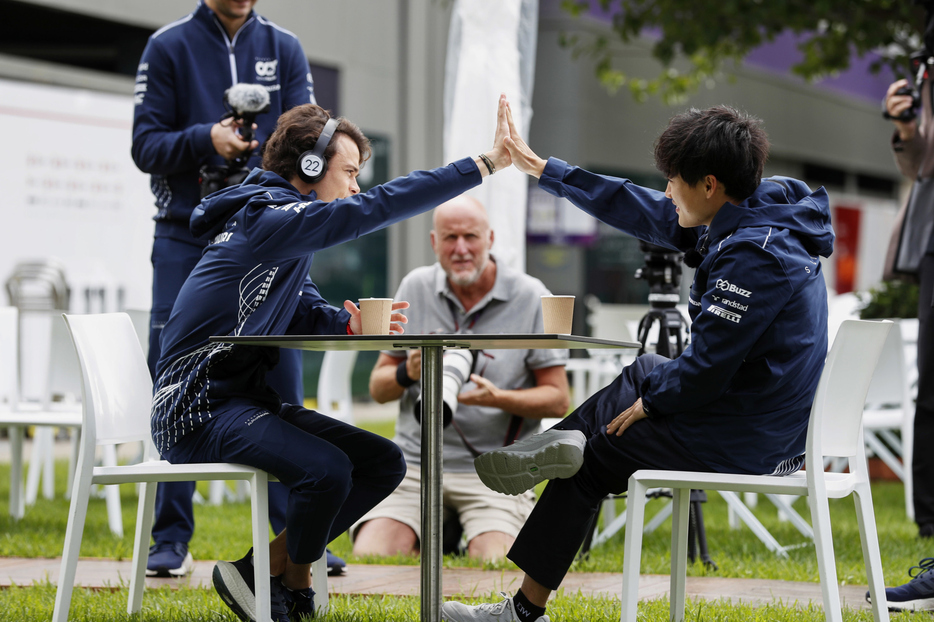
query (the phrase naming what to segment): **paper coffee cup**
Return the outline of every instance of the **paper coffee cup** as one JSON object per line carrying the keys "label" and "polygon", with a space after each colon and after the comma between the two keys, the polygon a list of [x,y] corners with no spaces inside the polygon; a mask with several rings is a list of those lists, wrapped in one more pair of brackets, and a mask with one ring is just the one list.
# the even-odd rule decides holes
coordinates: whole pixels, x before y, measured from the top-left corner
{"label": "paper coffee cup", "polygon": [[362,334],[369,335],[386,335],[390,334],[390,326],[391,312],[393,299],[389,298],[365,298],[359,300],[359,305],[361,312]]}
{"label": "paper coffee cup", "polygon": [[571,334],[573,321],[574,296],[542,296],[541,299],[544,328],[544,333],[549,334]]}

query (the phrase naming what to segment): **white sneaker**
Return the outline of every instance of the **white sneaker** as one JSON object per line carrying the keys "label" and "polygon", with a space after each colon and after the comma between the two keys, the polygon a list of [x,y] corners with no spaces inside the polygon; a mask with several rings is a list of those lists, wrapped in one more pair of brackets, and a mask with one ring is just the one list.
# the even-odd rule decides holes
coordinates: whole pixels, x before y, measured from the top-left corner
{"label": "white sneaker", "polygon": [[548,479],[568,478],[576,474],[582,464],[586,436],[578,430],[565,430],[551,429],[508,446],[482,454],[475,459],[475,469],[482,482],[490,489],[509,495],[517,495],[531,489],[538,483]]}
{"label": "white sneaker", "polygon": [[[516,614],[513,599],[505,593],[501,591],[504,600],[498,603],[487,603],[476,606],[469,606],[458,602],[450,601],[443,603],[441,608],[442,620],[448,622],[518,622],[519,618]],[[550,622],[549,617],[544,615],[537,618],[534,622]]]}

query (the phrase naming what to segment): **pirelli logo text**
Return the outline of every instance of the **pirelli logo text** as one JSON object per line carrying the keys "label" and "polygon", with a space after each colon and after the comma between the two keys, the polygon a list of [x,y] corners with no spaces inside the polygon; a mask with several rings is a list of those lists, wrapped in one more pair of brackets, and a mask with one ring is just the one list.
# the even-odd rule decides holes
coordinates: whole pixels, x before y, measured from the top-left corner
{"label": "pirelli logo text", "polygon": [[713,314],[737,324],[741,321],[742,315],[715,305],[710,305],[706,311],[713,313]]}

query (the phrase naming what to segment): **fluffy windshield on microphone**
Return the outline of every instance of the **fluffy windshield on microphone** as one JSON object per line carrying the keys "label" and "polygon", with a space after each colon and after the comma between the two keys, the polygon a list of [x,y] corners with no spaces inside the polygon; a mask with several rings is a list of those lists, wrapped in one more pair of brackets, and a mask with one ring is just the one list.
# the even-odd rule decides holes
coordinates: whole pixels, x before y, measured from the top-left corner
{"label": "fluffy windshield on microphone", "polygon": [[225,92],[225,100],[232,110],[240,117],[244,114],[265,112],[270,104],[270,99],[268,91],[262,86],[256,84],[238,83]]}

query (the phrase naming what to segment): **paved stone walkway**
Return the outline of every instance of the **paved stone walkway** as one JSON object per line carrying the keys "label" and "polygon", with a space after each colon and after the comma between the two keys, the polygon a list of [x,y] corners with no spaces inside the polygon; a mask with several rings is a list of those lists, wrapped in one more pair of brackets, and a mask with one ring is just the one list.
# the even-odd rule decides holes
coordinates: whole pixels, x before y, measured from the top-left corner
{"label": "paved stone walkway", "polygon": [[[820,584],[814,583],[753,579],[730,579],[714,577],[687,577],[687,597],[755,604],[778,603],[793,605],[821,604]],[[345,575],[328,579],[328,592],[334,594],[418,596],[420,583],[419,566],[362,565],[349,565]],[[521,573],[517,571],[491,571],[476,569],[444,569],[442,590],[445,597],[464,595],[485,595],[502,591],[513,593],[520,585]],[[0,558],[0,588],[30,585],[36,581],[57,583],[61,559]],[[107,589],[128,585],[132,562],[104,559],[80,559],[77,572],[78,586]],[[618,599],[621,591],[621,573],[569,573],[562,585],[564,592]],[[211,588],[212,561],[196,561],[194,572],[184,579],[147,579],[147,586],[194,586]],[[640,600],[664,597],[669,594],[669,577],[665,575],[641,575],[639,587]],[[840,591],[844,606],[854,608],[869,608],[864,598],[866,586],[843,586]]]}

